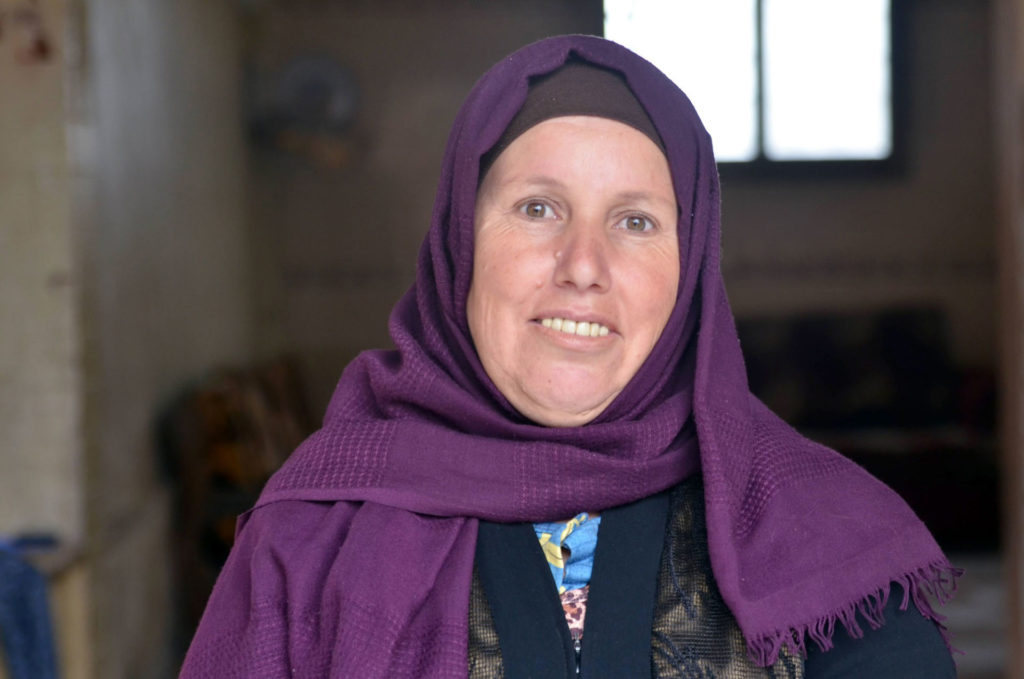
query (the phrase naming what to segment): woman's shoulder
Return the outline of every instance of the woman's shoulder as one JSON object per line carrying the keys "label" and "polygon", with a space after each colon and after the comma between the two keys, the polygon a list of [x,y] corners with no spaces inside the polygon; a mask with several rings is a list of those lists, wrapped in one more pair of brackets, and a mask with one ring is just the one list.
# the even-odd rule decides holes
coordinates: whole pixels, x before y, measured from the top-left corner
{"label": "woman's shoulder", "polygon": [[[894,584],[885,606],[877,617],[882,624],[876,628],[866,619],[858,615],[859,630],[864,633],[857,638],[852,637],[841,624],[835,624],[830,640],[832,645],[826,652],[809,639],[806,644],[807,653],[802,676],[812,679],[847,679],[851,677],[871,677],[875,679],[917,678],[940,679],[957,676],[949,648],[937,624],[923,615],[911,601],[904,603],[903,590]],[[721,611],[725,605],[718,597],[707,549],[704,509],[703,484],[698,474],[675,486],[671,491],[672,503],[666,540],[669,547],[666,551],[680,560],[671,571],[671,578],[663,577],[662,590],[687,582],[680,575],[698,579],[700,592],[714,587],[716,596],[702,598],[705,606],[717,604]]]}
{"label": "woman's shoulder", "polygon": [[318,625],[319,614],[334,558],[345,540],[352,517],[358,508],[356,503],[286,500],[260,505],[244,514],[240,521],[234,546],[220,575],[190,648],[181,676],[208,678],[279,675],[288,671],[289,659],[308,655],[307,641]]}
{"label": "woman's shoulder", "polygon": [[909,606],[904,610],[900,610],[901,598],[893,594],[884,610],[884,624],[877,629],[865,628],[863,637],[855,639],[843,631],[837,631],[833,638],[833,648],[823,651],[809,643],[805,666],[807,679],[837,679],[849,677],[871,677],[875,679],[902,679],[916,677],[939,679],[956,678],[956,669],[948,648],[937,625],[920,614],[915,606]]}
{"label": "woman's shoulder", "polygon": [[260,503],[240,516],[235,542],[246,540],[255,540],[260,543],[292,543],[301,544],[314,535],[335,530],[340,525],[348,525],[361,503],[340,501],[313,501],[296,499]]}
{"label": "woman's shoulder", "polygon": [[231,577],[230,573],[242,569],[267,596],[285,596],[292,602],[300,591],[277,592],[285,583],[303,582],[312,586],[327,579],[327,572],[346,539],[354,516],[361,503],[340,501],[334,502],[318,502],[299,500],[282,500],[259,505],[241,517],[234,547],[222,578]]}

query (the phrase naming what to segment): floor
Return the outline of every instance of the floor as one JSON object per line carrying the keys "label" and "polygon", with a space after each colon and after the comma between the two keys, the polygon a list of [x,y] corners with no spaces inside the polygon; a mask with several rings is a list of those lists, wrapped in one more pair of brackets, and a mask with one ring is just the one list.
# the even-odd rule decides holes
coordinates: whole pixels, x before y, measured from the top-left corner
{"label": "floor", "polygon": [[952,554],[949,559],[956,565],[965,569],[956,596],[941,612],[947,616],[946,625],[953,635],[953,646],[962,651],[964,655],[956,655],[959,679],[1003,679],[1006,675],[1007,652],[1006,645],[1007,613],[1005,604],[1006,590],[1004,583],[1003,564],[998,554],[984,555],[975,554],[965,555]]}

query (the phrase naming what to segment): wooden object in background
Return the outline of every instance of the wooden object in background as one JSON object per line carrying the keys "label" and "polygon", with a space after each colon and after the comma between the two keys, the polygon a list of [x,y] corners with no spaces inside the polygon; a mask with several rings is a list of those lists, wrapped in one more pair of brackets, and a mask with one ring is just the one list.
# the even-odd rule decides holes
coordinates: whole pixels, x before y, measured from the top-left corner
{"label": "wooden object in background", "polygon": [[161,430],[166,459],[177,483],[174,549],[178,563],[178,581],[182,597],[183,633],[190,636],[201,615],[214,582],[233,542],[236,517],[252,506],[266,480],[313,429],[304,399],[298,372],[291,360],[282,359],[250,368],[221,370],[188,390],[167,412]]}

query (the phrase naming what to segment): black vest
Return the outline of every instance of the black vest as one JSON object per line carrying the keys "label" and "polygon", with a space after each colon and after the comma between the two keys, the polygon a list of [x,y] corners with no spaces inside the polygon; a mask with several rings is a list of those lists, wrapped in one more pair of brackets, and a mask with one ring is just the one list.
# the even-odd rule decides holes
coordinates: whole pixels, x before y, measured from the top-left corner
{"label": "black vest", "polygon": [[804,660],[784,650],[771,667],[757,667],[747,655],[745,641],[714,580],[707,546],[702,485],[698,475],[667,492],[603,513],[588,600],[582,647],[578,655],[570,638],[554,582],[531,525],[480,523],[469,615],[469,678],[548,679],[579,676],[585,679],[646,677],[700,679],[804,679]]}

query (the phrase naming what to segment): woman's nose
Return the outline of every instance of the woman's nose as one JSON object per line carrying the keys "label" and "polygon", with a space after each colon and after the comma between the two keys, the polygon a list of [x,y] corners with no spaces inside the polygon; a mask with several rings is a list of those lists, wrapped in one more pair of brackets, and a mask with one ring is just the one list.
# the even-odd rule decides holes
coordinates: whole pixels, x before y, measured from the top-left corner
{"label": "woman's nose", "polygon": [[609,245],[606,235],[601,227],[588,223],[573,223],[565,230],[555,253],[555,282],[560,286],[571,286],[581,291],[594,290],[598,291],[607,290],[610,284]]}

